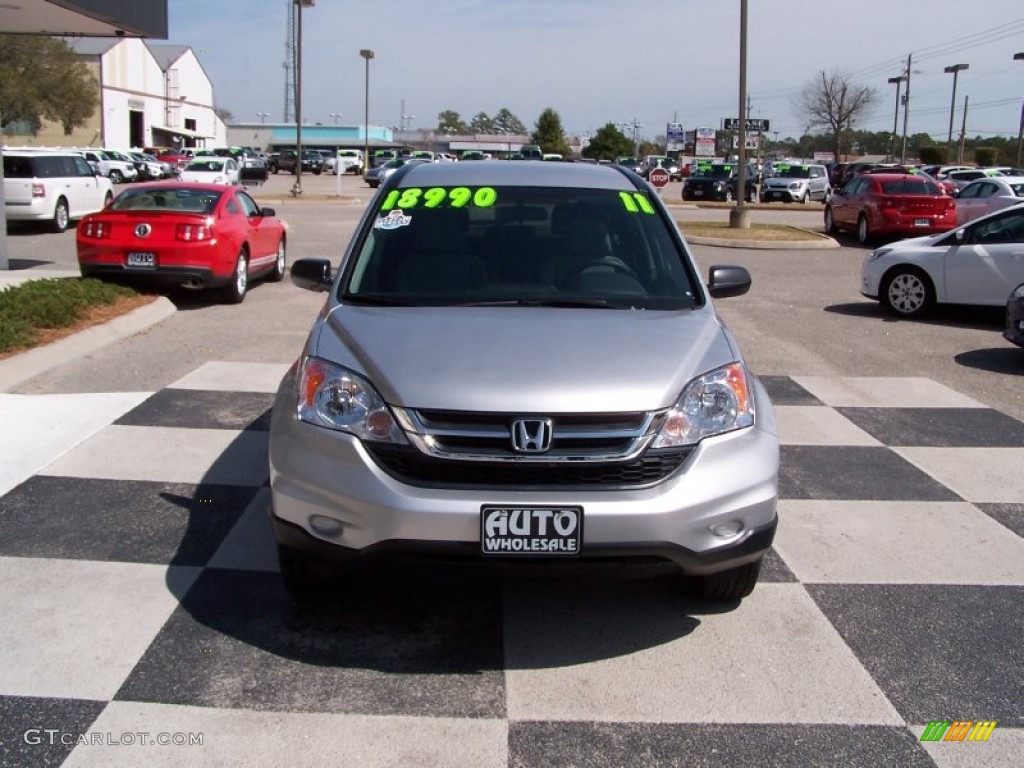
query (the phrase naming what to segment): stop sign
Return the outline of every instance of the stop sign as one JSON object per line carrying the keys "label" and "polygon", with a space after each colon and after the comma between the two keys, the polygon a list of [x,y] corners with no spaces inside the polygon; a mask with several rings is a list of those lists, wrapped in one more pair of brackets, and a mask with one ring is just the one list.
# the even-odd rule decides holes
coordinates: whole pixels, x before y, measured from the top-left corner
{"label": "stop sign", "polygon": [[670,180],[670,175],[668,171],[660,167],[651,170],[648,176],[648,180],[650,184],[659,189],[667,185]]}

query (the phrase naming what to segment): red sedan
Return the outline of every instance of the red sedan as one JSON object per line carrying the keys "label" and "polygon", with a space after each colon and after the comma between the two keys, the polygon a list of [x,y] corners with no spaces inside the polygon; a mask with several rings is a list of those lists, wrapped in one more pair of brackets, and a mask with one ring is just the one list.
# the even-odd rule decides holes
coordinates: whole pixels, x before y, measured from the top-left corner
{"label": "red sedan", "polygon": [[263,276],[270,281],[281,281],[286,269],[286,227],[271,208],[261,208],[243,188],[209,184],[159,182],[150,184],[138,184],[124,190],[106,209],[83,218],[76,229],[77,257],[83,277],[93,277],[114,282],[147,286],[178,286],[195,289],[220,288],[227,303],[239,303],[244,299],[250,279]]}
{"label": "red sedan", "polygon": [[842,230],[856,232],[858,241],[863,244],[880,235],[918,236],[943,232],[956,227],[956,211],[954,198],[944,194],[935,182],[916,174],[890,173],[875,173],[856,176],[839,191],[834,193],[825,210],[825,230],[830,235]]}

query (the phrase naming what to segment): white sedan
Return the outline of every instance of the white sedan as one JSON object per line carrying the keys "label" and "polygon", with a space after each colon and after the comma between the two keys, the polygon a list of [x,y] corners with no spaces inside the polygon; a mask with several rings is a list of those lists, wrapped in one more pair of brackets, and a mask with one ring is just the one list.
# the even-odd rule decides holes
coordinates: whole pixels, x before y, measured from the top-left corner
{"label": "white sedan", "polygon": [[980,217],[1024,201],[1024,176],[993,176],[973,181],[962,188],[956,200],[957,224],[961,225]]}
{"label": "white sedan", "polygon": [[239,167],[237,161],[230,157],[208,156],[194,158],[181,172],[179,179],[183,182],[206,183],[229,185],[237,185],[239,181]]}
{"label": "white sedan", "polygon": [[1024,202],[978,219],[945,233],[896,242],[869,252],[862,266],[861,293],[866,297],[877,300],[889,311],[903,317],[921,317],[937,303],[989,306],[1005,306],[1010,293],[1024,281]]}

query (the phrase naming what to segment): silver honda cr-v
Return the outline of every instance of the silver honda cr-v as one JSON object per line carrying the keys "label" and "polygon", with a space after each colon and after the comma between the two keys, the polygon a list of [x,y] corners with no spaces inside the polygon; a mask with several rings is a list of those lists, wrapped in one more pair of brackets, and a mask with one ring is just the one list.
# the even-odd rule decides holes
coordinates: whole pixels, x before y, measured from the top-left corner
{"label": "silver honda cr-v", "polygon": [[423,554],[522,561],[598,557],[675,562],[708,597],[734,601],[751,593],[776,527],[778,441],[772,408],[763,386],[746,367],[731,333],[716,313],[710,298],[746,293],[751,277],[743,267],[714,266],[705,285],[673,220],[652,189],[637,176],[610,164],[487,162],[411,165],[396,172],[374,196],[336,270],[327,259],[296,260],[291,271],[296,285],[329,293],[303,350],[276,393],[270,438],[272,518],[285,583],[294,591],[306,590],[325,563],[368,555]]}

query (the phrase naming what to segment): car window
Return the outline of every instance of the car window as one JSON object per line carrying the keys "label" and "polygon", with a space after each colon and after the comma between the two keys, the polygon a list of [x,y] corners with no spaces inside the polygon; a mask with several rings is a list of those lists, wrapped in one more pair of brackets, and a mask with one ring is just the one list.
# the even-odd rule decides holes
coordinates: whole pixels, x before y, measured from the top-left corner
{"label": "car window", "polygon": [[996,185],[990,182],[983,182],[979,184],[977,196],[980,198],[985,198],[994,195],[1000,190]]}
{"label": "car window", "polygon": [[1016,197],[1024,198],[1024,182],[1019,183],[1014,183],[1008,184]]}
{"label": "car window", "polygon": [[1024,243],[1024,211],[1014,211],[1009,213],[986,220],[972,227],[970,241],[974,243],[990,244],[1009,243]]}
{"label": "car window", "polygon": [[693,306],[700,296],[696,276],[690,274],[673,224],[660,216],[645,194],[593,189],[513,187],[439,188],[397,189],[379,199],[372,225],[341,283],[343,300],[390,301],[405,304],[449,305],[453,304],[582,302],[623,308],[676,310]]}
{"label": "car window", "polygon": [[31,158],[18,156],[3,155],[3,168],[4,176],[8,178],[32,178],[34,174]]}
{"label": "car window", "polygon": [[248,216],[259,215],[260,209],[258,205],[250,196],[243,192],[237,192],[236,197],[244,212]]}
{"label": "car window", "polygon": [[883,194],[894,195],[941,195],[942,193],[936,185],[923,179],[913,179],[907,178],[898,180],[887,180],[881,182],[881,190]]}
{"label": "car window", "polygon": [[222,192],[184,188],[163,188],[157,189],[151,188],[128,188],[121,192],[112,204],[112,210],[165,210],[195,213],[211,213],[222,196]]}
{"label": "car window", "polygon": [[963,187],[959,195],[959,199],[973,199],[978,197],[980,189],[980,186],[975,181]]}
{"label": "car window", "polygon": [[91,177],[95,175],[93,169],[84,158],[75,156],[73,159],[74,164],[76,168],[76,176]]}

